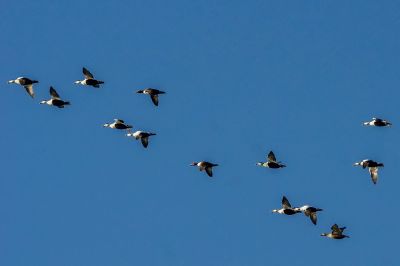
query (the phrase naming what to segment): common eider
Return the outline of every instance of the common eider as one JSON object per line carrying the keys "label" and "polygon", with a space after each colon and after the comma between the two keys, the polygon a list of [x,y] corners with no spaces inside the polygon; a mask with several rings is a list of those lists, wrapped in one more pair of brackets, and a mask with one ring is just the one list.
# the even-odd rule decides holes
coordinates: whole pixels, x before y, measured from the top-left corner
{"label": "common eider", "polygon": [[317,213],[318,211],[322,211],[322,209],[313,207],[308,205],[305,205],[299,208],[295,208],[295,209],[300,211],[304,213],[306,216],[310,217],[310,219],[315,226],[317,223]]}
{"label": "common eider", "polygon": [[126,136],[135,138],[136,140],[140,139],[142,144],[144,148],[147,148],[150,135],[151,136],[157,135],[154,133],[147,132],[141,131],[131,132],[129,128],[128,130],[129,131],[126,135]]}
{"label": "common eider", "polygon": [[357,166],[361,166],[364,168],[362,169],[368,168],[371,178],[373,183],[376,184],[378,179],[378,168],[380,167],[384,167],[384,165],[383,163],[379,163],[369,159],[365,159],[360,162],[355,163],[352,165]]}
{"label": "common eider", "polygon": [[343,234],[343,231],[347,228],[345,227],[338,228],[340,227],[336,224],[334,224],[331,228],[332,231],[329,233],[324,233],[320,235],[323,236],[334,239],[338,239],[349,238],[349,236]]}
{"label": "common eider", "polygon": [[53,87],[51,85],[50,90],[51,99],[47,100],[44,100],[39,103],[41,104],[45,104],[55,106],[59,108],[64,108],[65,105],[70,105],[70,102],[61,100],[60,96],[59,95]]}
{"label": "common eider", "polygon": [[22,77],[18,77],[17,79],[13,80],[9,80],[8,83],[13,83],[18,84],[24,87],[27,93],[33,98],[34,98],[34,94],[33,85],[34,84],[39,82],[36,80],[32,80],[28,78]]}
{"label": "common eider", "polygon": [[86,85],[96,87],[94,88],[99,88],[99,85],[104,83],[105,82],[94,79],[94,77],[91,72],[84,67],[82,71],[85,78],[84,80],[79,80],[74,82],[77,84]]}
{"label": "common eider", "polygon": [[160,94],[165,94],[165,92],[160,90],[151,88],[149,88],[142,90],[138,90],[137,93],[145,94],[150,95],[152,101],[155,106],[158,106],[159,101],[158,96]]}
{"label": "common eider", "polygon": [[124,121],[120,119],[114,119],[114,122],[110,124],[107,123],[102,126],[107,127],[114,129],[118,129],[123,130],[128,129],[133,127],[130,125],[126,125]]}
{"label": "common eider", "polygon": [[389,122],[389,121],[378,118],[372,118],[372,121],[362,123],[365,124],[363,125],[369,126],[384,127],[393,125]]}
{"label": "common eider", "polygon": [[267,157],[267,161],[265,162],[258,162],[256,165],[268,168],[272,168],[274,169],[286,167],[287,166],[281,163],[282,162],[277,162],[276,158],[273,152],[274,151],[270,151]]}
{"label": "common eider", "polygon": [[282,214],[288,215],[292,215],[302,212],[297,208],[293,208],[288,200],[285,196],[283,196],[282,201],[282,208],[280,209],[276,209],[272,210],[272,212]]}
{"label": "common eider", "polygon": [[218,164],[211,163],[206,161],[201,161],[199,162],[194,162],[189,165],[192,166],[198,166],[199,170],[201,171],[205,171],[209,177],[212,177],[213,175],[212,168],[216,166],[218,166]]}

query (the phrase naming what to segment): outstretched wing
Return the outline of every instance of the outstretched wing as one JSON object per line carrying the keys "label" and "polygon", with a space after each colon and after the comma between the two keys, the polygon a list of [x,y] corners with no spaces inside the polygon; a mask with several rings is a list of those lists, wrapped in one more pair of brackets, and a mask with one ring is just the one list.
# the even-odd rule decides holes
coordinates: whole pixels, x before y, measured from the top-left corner
{"label": "outstretched wing", "polygon": [[376,184],[378,179],[378,167],[370,167],[369,170],[370,175],[373,183]]}
{"label": "outstretched wing", "polygon": [[333,234],[339,235],[343,233],[341,232],[344,231],[340,229],[337,224],[335,224],[331,227],[332,233]]}
{"label": "outstretched wing", "polygon": [[208,166],[204,168],[206,169],[205,170],[208,176],[211,177],[213,176],[212,169],[212,167]]}
{"label": "outstretched wing", "polygon": [[34,98],[34,92],[32,84],[28,84],[30,85],[25,85],[24,87],[29,95],[33,98]]}
{"label": "outstretched wing", "polygon": [[142,144],[144,148],[147,148],[148,144],[148,137],[142,137],[141,140]]}
{"label": "outstretched wing", "polygon": [[53,87],[51,85],[50,90],[50,94],[53,99],[60,99],[60,96],[59,95]]}
{"label": "outstretched wing", "polygon": [[310,215],[310,219],[315,226],[317,223],[317,216],[316,212],[312,212],[308,215]]}
{"label": "outstretched wing", "polygon": [[274,151],[270,151],[268,155],[267,160],[270,162],[276,162],[276,158],[273,152]]}
{"label": "outstretched wing", "polygon": [[114,119],[115,123],[118,124],[124,124],[124,121],[120,119]]}
{"label": "outstretched wing", "polygon": [[154,95],[150,95],[151,99],[155,106],[158,106],[158,101],[159,103],[158,96],[157,94],[152,94]]}
{"label": "outstretched wing", "polygon": [[284,196],[283,195],[282,202],[282,206],[284,209],[288,209],[291,208],[291,205],[287,198]]}
{"label": "outstretched wing", "polygon": [[89,70],[84,67],[83,68],[83,73],[86,79],[94,79],[93,75],[92,74]]}

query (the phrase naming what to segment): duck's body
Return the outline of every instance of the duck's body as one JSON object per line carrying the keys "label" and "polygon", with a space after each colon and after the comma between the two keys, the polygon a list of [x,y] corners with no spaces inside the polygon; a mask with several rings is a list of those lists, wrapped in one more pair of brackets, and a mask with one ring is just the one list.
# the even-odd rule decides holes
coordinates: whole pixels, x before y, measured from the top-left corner
{"label": "duck's body", "polygon": [[377,183],[378,177],[378,168],[380,167],[384,167],[384,164],[369,159],[365,159],[360,162],[355,163],[354,166],[361,166],[364,168],[362,169],[368,168],[372,182],[375,184]]}
{"label": "duck's body", "polygon": [[86,85],[88,86],[92,86],[96,88],[97,88],[101,87],[98,85],[105,83],[102,81],[94,79],[94,77],[91,72],[84,67],[82,71],[84,75],[85,79],[81,80],[75,81],[76,84]]}
{"label": "duck's body", "polygon": [[260,166],[268,168],[276,169],[285,167],[287,166],[281,163],[282,162],[277,162],[276,158],[273,152],[274,151],[270,151],[267,157],[267,161],[265,162],[258,162],[257,165]]}
{"label": "duck's body", "polygon": [[150,95],[152,101],[155,106],[158,106],[159,101],[158,96],[160,94],[165,94],[165,92],[160,90],[151,88],[147,88],[147,89],[137,91],[137,93],[145,94]]}
{"label": "duck's body", "polygon": [[102,126],[106,127],[110,127],[108,128],[123,130],[132,128],[132,126],[130,125],[126,125],[124,121],[120,119],[114,119],[114,122],[110,124],[108,123],[107,123]]}
{"label": "duck's body", "polygon": [[39,82],[36,80],[32,80],[28,78],[22,77],[18,77],[17,79],[13,80],[9,80],[8,83],[14,83],[23,86],[28,94],[33,98],[34,98],[34,94],[33,85],[34,84]]}
{"label": "duck's body", "polygon": [[307,205],[305,205],[299,208],[294,208],[297,210],[303,212],[306,216],[310,217],[310,219],[315,226],[317,223],[317,213],[318,211],[322,211],[322,209],[314,207]]}
{"label": "duck's body", "polygon": [[382,127],[390,126],[392,125],[389,121],[378,118],[372,118],[372,121],[364,122],[363,124],[367,126],[371,126]]}
{"label": "duck's body", "polygon": [[333,239],[338,239],[349,238],[349,236],[343,234],[343,231],[347,228],[345,227],[341,227],[341,228],[336,224],[334,224],[331,228],[332,231],[329,233],[324,233],[320,235],[323,236]]}
{"label": "duck's body", "polygon": [[212,168],[216,166],[218,166],[218,164],[211,163],[206,161],[202,161],[198,162],[194,162],[191,164],[189,165],[193,166],[197,166],[198,167],[200,171],[205,171],[209,177],[212,177],[213,175]]}
{"label": "duck's body", "polygon": [[65,105],[70,105],[70,102],[61,100],[60,97],[56,91],[53,87],[50,87],[50,91],[51,99],[42,101],[41,100],[40,104],[45,104],[58,107],[59,108],[64,108]]}
{"label": "duck's body", "polygon": [[293,208],[288,200],[285,196],[283,196],[282,201],[282,208],[280,209],[276,209],[272,210],[272,212],[282,214],[288,215],[292,215],[302,212],[297,208]]}
{"label": "duck's body", "polygon": [[142,131],[138,131],[134,132],[129,131],[126,135],[126,136],[135,138],[136,140],[140,139],[142,144],[144,148],[147,148],[148,144],[149,137],[152,136],[157,135],[154,133],[146,132]]}

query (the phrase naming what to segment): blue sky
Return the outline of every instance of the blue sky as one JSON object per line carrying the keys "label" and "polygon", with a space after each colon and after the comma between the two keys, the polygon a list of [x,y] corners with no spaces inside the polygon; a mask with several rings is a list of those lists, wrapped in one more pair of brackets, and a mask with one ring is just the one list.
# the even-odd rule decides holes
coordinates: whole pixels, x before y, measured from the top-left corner
{"label": "blue sky", "polygon": [[[336,257],[344,265],[397,265],[397,240],[400,235],[397,212],[399,179],[395,171],[399,154],[398,100],[400,95],[399,50],[400,3],[396,1],[203,1],[67,1],[17,1],[3,1],[0,25],[3,38],[0,47],[2,62],[0,107],[2,131],[0,156],[3,167],[0,184],[0,264],[10,266],[41,265],[185,265],[337,265]],[[272,214],[271,210],[280,207],[282,195],[286,195],[293,205],[311,204],[324,209],[315,227],[303,214],[291,217]],[[124,137],[123,133],[101,127],[114,118],[122,118],[136,129],[157,132],[146,151],[138,141]],[[373,185],[366,171],[351,165],[365,157],[386,163],[377,185]],[[34,101],[18,85],[8,85],[5,81],[24,75],[39,80]],[[54,86],[62,97],[73,104],[61,110],[38,104],[40,100],[48,98],[49,85]],[[98,78],[107,82],[99,89],[75,85],[74,81],[82,78],[81,67],[86,66]],[[256,167],[255,163],[264,159],[270,149],[289,167],[277,171]],[[336,241],[320,237],[334,222],[346,227],[350,239]],[[208,160],[219,164],[212,180],[188,164],[197,160]],[[168,92],[160,97],[160,106],[155,108],[148,97],[133,92],[146,87],[154,87]],[[361,124],[373,116],[387,118],[395,124],[392,128],[366,128]]]}

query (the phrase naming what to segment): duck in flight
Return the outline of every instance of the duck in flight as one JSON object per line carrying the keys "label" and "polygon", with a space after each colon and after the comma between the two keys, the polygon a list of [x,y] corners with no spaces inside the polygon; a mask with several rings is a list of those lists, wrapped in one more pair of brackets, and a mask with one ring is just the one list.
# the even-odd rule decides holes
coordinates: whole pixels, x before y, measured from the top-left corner
{"label": "duck in flight", "polygon": [[390,126],[392,125],[389,121],[378,118],[372,118],[372,121],[362,123],[366,126],[370,126],[383,127]]}
{"label": "duck in flight", "polygon": [[336,224],[334,224],[331,228],[332,231],[329,233],[324,233],[320,235],[323,236],[334,239],[338,239],[349,238],[349,236],[343,234],[343,231],[347,228],[345,227],[341,227],[341,228]]}
{"label": "duck in flight", "polygon": [[295,208],[295,210],[303,212],[305,215],[306,216],[310,217],[311,222],[315,225],[317,224],[317,213],[318,211],[322,211],[322,209],[314,207],[307,205],[305,205],[299,208]]}
{"label": "duck in flight", "polygon": [[155,106],[158,106],[159,101],[158,96],[160,94],[165,94],[165,92],[157,89],[149,88],[147,88],[143,90],[138,90],[137,93],[146,94],[150,95],[152,101]]}
{"label": "duck in flight", "polygon": [[147,148],[148,146],[149,137],[157,134],[153,133],[141,131],[132,132],[129,128],[128,130],[128,134],[127,132],[126,136],[135,138],[136,140],[140,139],[142,144],[144,148]]}
{"label": "duck in flight", "polygon": [[34,98],[34,94],[33,85],[34,84],[39,82],[36,80],[32,80],[28,78],[22,77],[18,77],[17,79],[13,80],[9,80],[8,83],[13,83],[18,84],[24,87],[27,93],[33,98]]}
{"label": "duck in flight", "polygon": [[39,103],[41,104],[45,104],[55,106],[59,108],[64,108],[65,105],[70,105],[70,102],[61,100],[60,96],[59,95],[53,87],[51,85],[50,90],[51,99],[47,100],[44,100]]}
{"label": "duck in flight", "polygon": [[218,164],[211,163],[206,161],[201,161],[199,162],[194,162],[189,165],[192,166],[196,166],[198,167],[200,171],[205,171],[209,177],[212,177],[213,175],[212,168],[216,166],[218,166]]}
{"label": "duck in flight", "polygon": [[282,201],[282,208],[280,209],[276,209],[272,210],[272,212],[282,214],[288,215],[292,215],[302,212],[298,209],[300,208],[292,208],[291,204],[285,196],[283,196]]}
{"label": "duck in flight", "polygon": [[287,166],[281,163],[282,162],[277,162],[276,158],[273,152],[274,151],[270,151],[267,157],[267,161],[265,162],[258,162],[256,165],[268,168],[272,168],[274,169],[286,167]]}
{"label": "duck in flight", "polygon": [[79,80],[74,82],[77,84],[86,85],[96,87],[94,88],[99,88],[99,85],[105,83],[102,81],[94,79],[94,77],[92,73],[84,67],[83,68],[83,74],[85,78],[84,80]]}
{"label": "duck in flight", "polygon": [[369,159],[365,159],[360,162],[357,162],[353,165],[356,166],[361,166],[364,168],[362,169],[368,168],[371,178],[373,183],[376,184],[378,179],[378,168],[380,167],[384,167],[384,165],[383,163],[379,163],[375,161]]}
{"label": "duck in flight", "polygon": [[118,129],[123,130],[132,128],[132,126],[130,125],[126,125],[124,121],[120,119],[114,119],[114,122],[110,124],[108,123],[107,123],[102,126],[107,127],[114,129]]}

